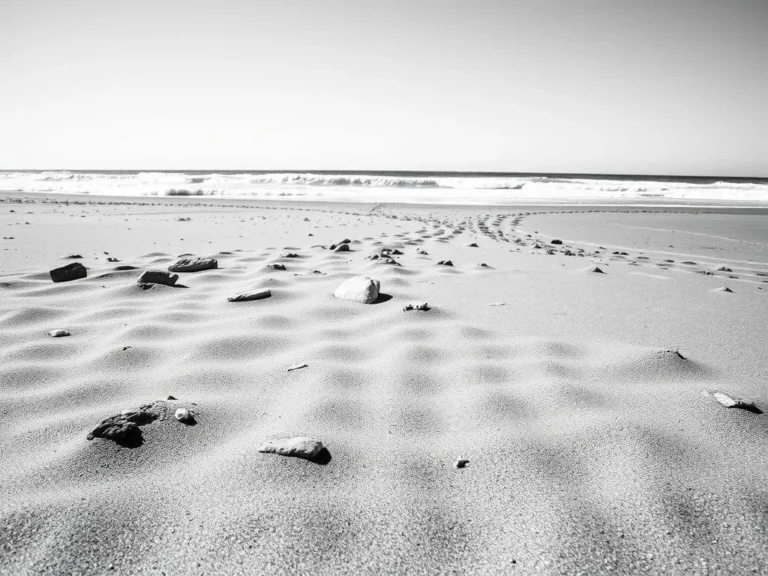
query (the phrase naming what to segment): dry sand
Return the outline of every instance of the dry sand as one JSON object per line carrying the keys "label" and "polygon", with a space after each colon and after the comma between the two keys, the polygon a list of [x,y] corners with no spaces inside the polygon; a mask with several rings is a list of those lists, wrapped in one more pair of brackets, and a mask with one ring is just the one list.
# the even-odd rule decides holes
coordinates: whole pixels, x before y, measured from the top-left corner
{"label": "dry sand", "polygon": [[[6,193],[0,197],[0,487],[0,572],[4,574],[441,574],[739,574],[768,572],[768,414],[723,406],[709,393],[720,391],[768,411],[768,210],[483,208],[211,202],[177,199],[152,202],[49,199]],[[154,421],[141,425],[141,445],[129,447],[88,435],[103,419],[156,401]],[[165,269],[183,254],[217,258],[218,269],[179,274],[178,287],[139,288],[135,280],[146,269]],[[258,452],[264,442],[296,436],[321,440],[331,457],[323,463]],[[380,280],[382,296],[372,305],[334,299],[333,290],[355,274]],[[88,278],[54,285],[47,271],[76,260],[88,267]],[[247,302],[227,302],[230,295],[267,288],[271,297]],[[195,422],[180,423],[173,415],[179,407],[191,411]],[[325,246],[351,239],[349,252],[331,252]],[[403,311],[404,305],[426,303],[430,311]],[[59,328],[71,335],[53,338],[48,333]]]}

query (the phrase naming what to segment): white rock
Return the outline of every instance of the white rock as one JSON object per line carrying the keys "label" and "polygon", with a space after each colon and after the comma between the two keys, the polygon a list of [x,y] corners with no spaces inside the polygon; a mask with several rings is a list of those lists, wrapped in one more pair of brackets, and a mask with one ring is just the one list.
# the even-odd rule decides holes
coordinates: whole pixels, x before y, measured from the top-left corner
{"label": "white rock", "polygon": [[183,422],[191,420],[191,415],[189,411],[185,408],[179,408],[175,411],[174,416],[178,421]]}
{"label": "white rock", "polygon": [[226,299],[230,302],[239,302],[256,300],[263,299],[271,297],[271,291],[268,289],[259,289],[261,290],[250,291],[237,294]]}
{"label": "white rock", "polygon": [[52,337],[62,337],[69,336],[71,335],[69,331],[64,329],[55,329],[57,330],[52,330],[48,332],[49,336]]}
{"label": "white rock", "polygon": [[376,301],[379,295],[380,286],[380,282],[367,276],[356,276],[345,281],[337,287],[334,293],[334,298],[359,302],[365,304],[370,304]]}
{"label": "white rock", "polygon": [[311,461],[315,461],[320,459],[325,449],[321,441],[306,437],[295,437],[283,439],[267,441],[259,447],[258,451],[264,453],[272,453],[285,456],[289,456],[303,458]]}
{"label": "white rock", "polygon": [[750,410],[756,410],[756,406],[752,402],[738,398],[734,398],[722,392],[714,392],[712,395],[720,404],[728,408],[740,408]]}

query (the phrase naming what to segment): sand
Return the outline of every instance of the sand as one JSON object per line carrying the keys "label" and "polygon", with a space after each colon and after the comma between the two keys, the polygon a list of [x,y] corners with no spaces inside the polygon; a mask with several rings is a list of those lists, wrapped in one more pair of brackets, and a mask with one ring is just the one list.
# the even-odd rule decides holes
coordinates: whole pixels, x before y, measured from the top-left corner
{"label": "sand", "polygon": [[[768,210],[584,207],[456,207],[165,200],[66,199],[8,193],[0,196],[0,487],[0,574],[616,574],[740,574],[768,572],[768,365]],[[156,418],[141,425],[141,443],[132,447],[88,435],[105,418],[150,405]],[[216,258],[218,268],[181,274],[175,286],[136,284],[142,271],[166,269],[184,255]],[[303,437],[321,442],[330,456],[320,462],[258,451],[266,442]],[[346,279],[361,275],[380,280],[380,295],[374,305],[336,299],[332,292]],[[88,278],[54,284],[47,271],[76,260],[88,268]],[[727,407],[714,398],[716,392],[754,404],[756,411]],[[269,298],[228,303],[234,294],[269,289]],[[350,252],[332,252],[326,247],[350,238]],[[403,311],[403,307],[428,302],[428,310]],[[193,421],[174,418],[179,409],[188,410]],[[52,330],[67,330],[70,336],[52,338]]]}

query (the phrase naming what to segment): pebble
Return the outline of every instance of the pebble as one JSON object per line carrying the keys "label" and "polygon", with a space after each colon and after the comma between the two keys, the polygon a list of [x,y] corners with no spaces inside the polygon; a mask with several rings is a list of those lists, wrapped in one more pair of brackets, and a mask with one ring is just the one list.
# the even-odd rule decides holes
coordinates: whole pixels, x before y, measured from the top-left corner
{"label": "pebble", "polygon": [[168,267],[168,271],[173,272],[195,272],[205,270],[218,268],[218,263],[216,259],[212,258],[190,257],[192,258],[182,258],[176,261],[175,263]]}
{"label": "pebble", "polygon": [[455,463],[455,467],[458,469],[462,469],[465,468],[469,465],[470,461],[467,459],[463,459],[459,458]]}
{"label": "pebble", "polygon": [[63,337],[70,336],[71,334],[68,330],[62,329],[55,329],[57,330],[52,330],[48,332],[49,336],[54,338],[59,337]]}
{"label": "pebble", "polygon": [[174,412],[174,417],[179,421],[183,423],[186,422],[192,422],[193,418],[190,412],[185,408],[179,408]]}
{"label": "pebble", "polygon": [[239,302],[257,300],[263,299],[271,297],[271,291],[268,289],[262,289],[253,291],[243,292],[227,298],[228,302]]}
{"label": "pebble", "polygon": [[53,269],[49,271],[50,277],[54,283],[66,282],[87,277],[87,270],[80,262],[75,262],[65,266]]}
{"label": "pebble", "polygon": [[137,284],[160,284],[168,286],[174,286],[179,278],[178,274],[171,274],[168,272],[160,270],[147,270],[142,273],[137,280]]}
{"label": "pebble", "polygon": [[287,372],[290,372],[296,370],[302,369],[308,367],[307,363],[303,363],[299,364],[293,365],[287,368]]}
{"label": "pebble", "polygon": [[268,441],[262,444],[257,450],[262,453],[272,453],[285,456],[302,458],[311,461],[316,462],[325,460],[329,455],[327,450],[320,441],[306,437],[295,437]]}

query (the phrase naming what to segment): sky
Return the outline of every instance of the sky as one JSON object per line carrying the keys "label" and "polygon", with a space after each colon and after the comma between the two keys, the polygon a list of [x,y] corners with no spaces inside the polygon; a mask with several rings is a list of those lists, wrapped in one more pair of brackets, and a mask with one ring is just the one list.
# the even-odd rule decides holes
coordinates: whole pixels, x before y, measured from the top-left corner
{"label": "sky", "polygon": [[696,175],[768,177],[768,0],[377,0],[0,0],[0,169],[281,169],[418,170]]}

